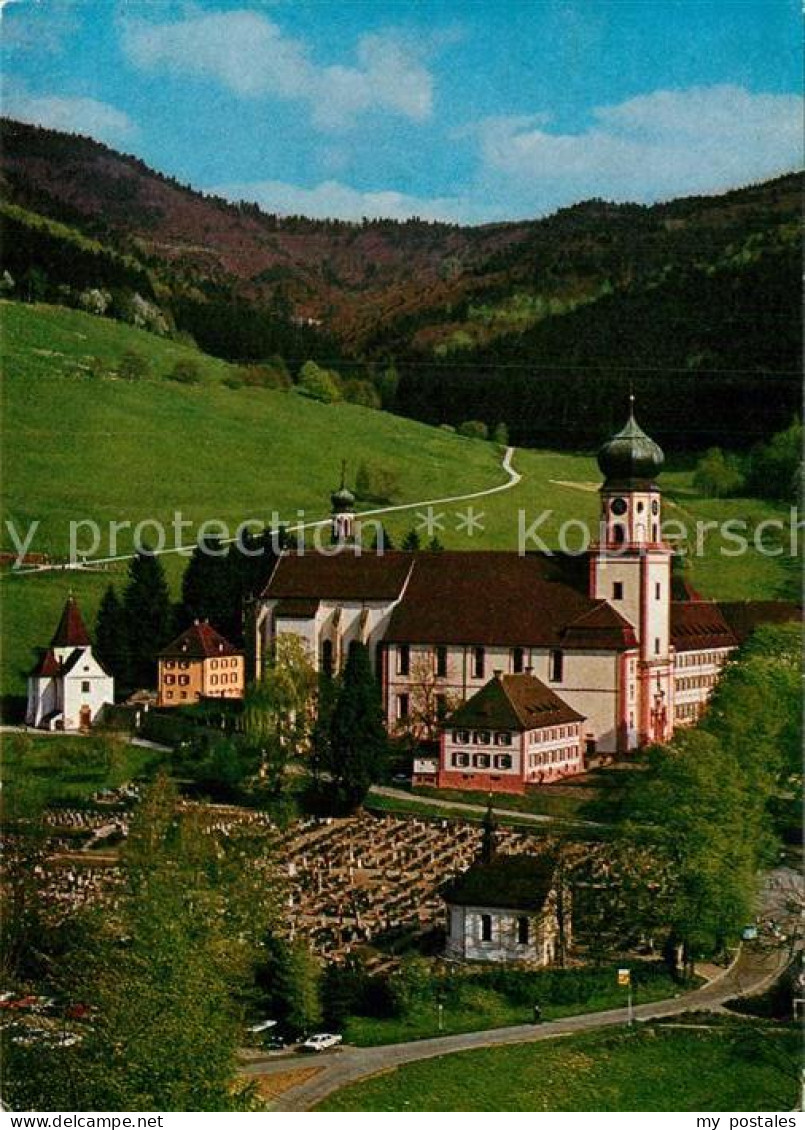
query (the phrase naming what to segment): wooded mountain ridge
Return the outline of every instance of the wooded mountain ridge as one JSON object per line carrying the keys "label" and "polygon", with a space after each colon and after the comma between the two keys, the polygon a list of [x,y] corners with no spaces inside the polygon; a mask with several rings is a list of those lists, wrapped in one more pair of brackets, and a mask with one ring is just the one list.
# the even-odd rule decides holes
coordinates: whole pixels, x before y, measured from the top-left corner
{"label": "wooded mountain ridge", "polygon": [[17,281],[18,297],[29,297],[19,283],[33,268],[45,271],[50,287],[105,286],[116,296],[134,291],[164,313],[168,326],[189,332],[207,351],[239,361],[282,352],[292,369],[310,357],[341,369],[395,359],[401,376],[394,410],[436,423],[459,423],[462,419],[505,420],[517,443],[552,442],[552,436],[574,430],[578,442],[599,433],[613,397],[619,404],[628,383],[641,385],[660,433],[695,424],[690,400],[700,409],[702,442],[713,437],[713,411],[722,411],[718,428],[752,439],[786,423],[799,402],[801,175],[793,174],[717,196],[687,198],[650,206],[587,201],[541,219],[467,227],[416,220],[326,221],[266,214],[253,204],[236,204],[195,191],[96,141],[3,119],[0,125],[0,186],[5,237],[2,266]]}

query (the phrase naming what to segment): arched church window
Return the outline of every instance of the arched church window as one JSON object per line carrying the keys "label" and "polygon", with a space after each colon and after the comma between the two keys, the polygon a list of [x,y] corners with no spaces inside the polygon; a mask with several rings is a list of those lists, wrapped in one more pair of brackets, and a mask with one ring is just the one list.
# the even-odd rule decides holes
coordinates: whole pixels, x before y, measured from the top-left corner
{"label": "arched church window", "polygon": [[622,545],[625,541],[625,528],[620,524],[615,524],[612,529],[613,540],[616,545]]}

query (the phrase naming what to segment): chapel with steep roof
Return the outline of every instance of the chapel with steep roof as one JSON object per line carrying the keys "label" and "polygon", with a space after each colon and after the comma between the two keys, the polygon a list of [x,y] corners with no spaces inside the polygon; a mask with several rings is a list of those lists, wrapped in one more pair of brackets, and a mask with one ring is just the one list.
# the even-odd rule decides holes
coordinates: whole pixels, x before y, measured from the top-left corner
{"label": "chapel with steep roof", "polygon": [[76,730],[89,728],[96,720],[103,706],[114,703],[114,680],[93,653],[91,640],[75,596],[69,594],[55,632],[47,649],[43,649],[36,664],[28,676],[28,691],[25,721],[27,725],[48,730]]}

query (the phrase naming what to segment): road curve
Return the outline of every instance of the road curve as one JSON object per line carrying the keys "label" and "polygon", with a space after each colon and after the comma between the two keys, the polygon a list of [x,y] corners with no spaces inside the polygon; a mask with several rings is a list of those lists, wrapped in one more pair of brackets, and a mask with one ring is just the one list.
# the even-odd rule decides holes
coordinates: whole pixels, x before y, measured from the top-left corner
{"label": "road curve", "polygon": [[[274,1111],[308,1111],[334,1091],[369,1076],[415,1061],[473,1049],[553,1039],[608,1026],[625,1025],[628,1019],[627,1009],[620,1009],[577,1015],[539,1025],[522,1025],[375,1047],[362,1048],[347,1046],[336,1052],[310,1060],[322,1069],[313,1077],[283,1094],[271,1105]],[[639,1020],[659,1019],[697,1010],[719,1011],[726,1002],[737,997],[758,995],[776,980],[791,960],[791,952],[785,947],[773,948],[749,945],[743,947],[730,967],[702,987],[673,998],[635,1006],[634,1015]],[[299,1058],[286,1058],[252,1062],[242,1069],[246,1075],[279,1074],[301,1064]],[[765,905],[770,905],[768,888]]]}
{"label": "road curve", "polygon": [[[452,810],[484,816],[488,810],[488,806],[466,802],[419,795],[389,786],[373,785],[368,792],[370,796],[377,796],[406,801],[414,801],[427,807],[448,808]],[[559,817],[500,807],[496,804],[493,811],[497,816],[515,819],[519,822],[546,825],[557,824],[591,828],[603,828],[603,824],[570,817]]]}
{"label": "road curve", "polygon": [[[361,511],[356,512],[356,518],[375,517],[391,513],[471,501],[513,489],[523,478],[512,466],[512,459],[516,448],[509,446],[505,450],[501,465],[507,476],[506,481],[495,486],[472,492]],[[122,554],[100,558],[94,558],[84,564],[57,564],[12,570],[14,577],[56,571],[91,571],[96,566],[128,560],[135,554]],[[327,526],[331,520],[330,516],[316,521],[285,525],[287,532],[293,533]],[[184,545],[153,550],[155,556],[174,554],[189,554],[196,547],[197,541]],[[221,539],[221,544],[232,544],[237,538]]]}

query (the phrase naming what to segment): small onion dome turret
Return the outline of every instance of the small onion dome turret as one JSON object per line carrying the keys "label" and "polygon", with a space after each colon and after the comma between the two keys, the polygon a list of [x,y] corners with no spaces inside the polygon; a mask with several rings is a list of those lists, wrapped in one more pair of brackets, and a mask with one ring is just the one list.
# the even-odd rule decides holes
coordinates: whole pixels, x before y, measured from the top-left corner
{"label": "small onion dome turret", "polygon": [[346,465],[344,462],[342,469],[341,483],[339,489],[331,494],[332,513],[342,513],[354,511],[356,500],[355,496],[346,486]]}
{"label": "small onion dome turret", "polygon": [[617,484],[622,487],[650,484],[661,472],[664,462],[664,452],[639,426],[634,417],[634,397],[630,397],[630,414],[626,425],[603,445],[598,452],[598,464],[607,484]]}

